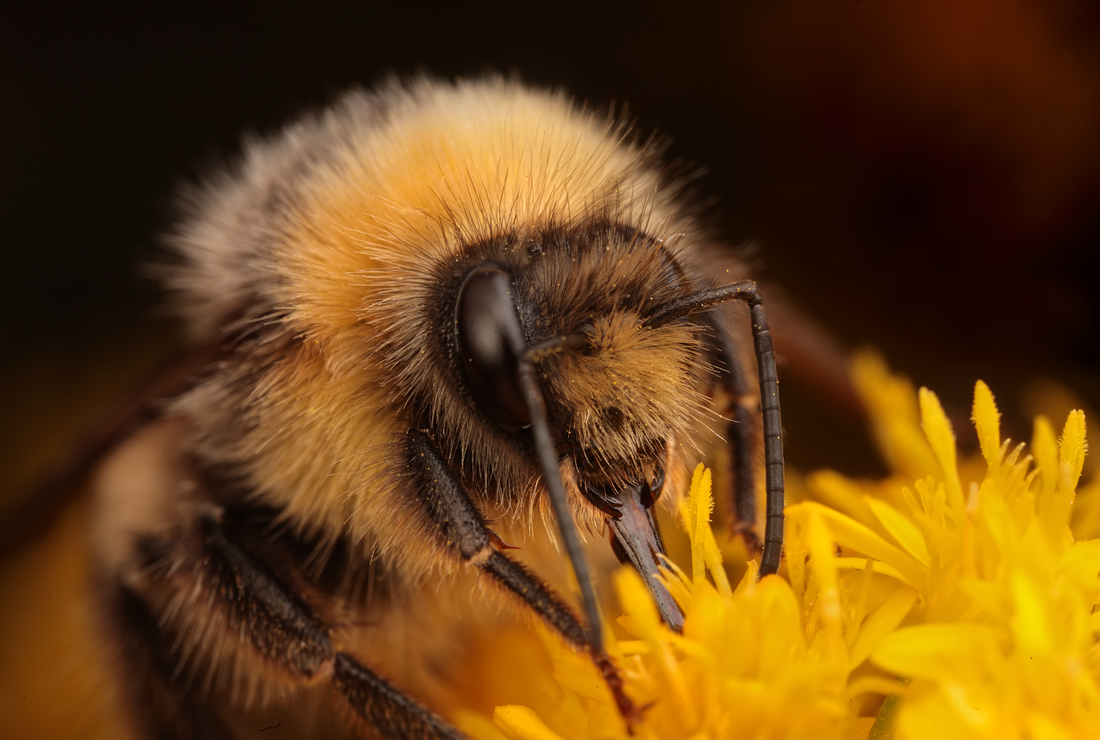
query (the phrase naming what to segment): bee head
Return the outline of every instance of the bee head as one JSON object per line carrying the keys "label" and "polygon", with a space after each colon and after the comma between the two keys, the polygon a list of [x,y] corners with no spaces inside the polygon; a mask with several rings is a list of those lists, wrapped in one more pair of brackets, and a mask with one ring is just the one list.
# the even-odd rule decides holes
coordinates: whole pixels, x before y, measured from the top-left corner
{"label": "bee head", "polygon": [[701,347],[697,326],[684,319],[660,323],[652,321],[655,312],[694,291],[673,256],[658,242],[627,229],[606,227],[530,242],[517,260],[517,245],[473,266],[465,275],[455,301],[454,343],[468,389],[481,415],[511,436],[529,439],[547,490],[554,496],[551,480],[566,466],[583,497],[604,515],[621,559],[629,558],[645,575],[656,576],[660,542],[650,510],[662,488],[670,443],[688,431],[690,419],[697,418],[703,400],[698,391]]}
{"label": "bee head", "polygon": [[[604,226],[571,233],[539,234],[469,268],[455,299],[454,344],[469,394],[481,415],[516,439],[522,439],[533,422],[519,383],[519,359],[529,351],[545,406],[550,435],[558,455],[574,469],[582,493],[604,510],[600,492],[660,479],[669,444],[687,432],[706,401],[697,390],[707,367],[699,361],[702,349],[698,326],[685,319],[652,327],[647,321],[656,309],[690,294],[693,289],[674,258],[661,243],[624,227]],[[568,337],[561,347],[532,351],[537,345]]]}

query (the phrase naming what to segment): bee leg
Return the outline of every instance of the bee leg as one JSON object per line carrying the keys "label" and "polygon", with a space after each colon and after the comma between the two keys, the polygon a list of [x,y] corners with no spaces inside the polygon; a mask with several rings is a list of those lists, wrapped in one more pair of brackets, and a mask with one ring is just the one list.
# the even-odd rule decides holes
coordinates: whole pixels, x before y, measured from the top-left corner
{"label": "bee leg", "polygon": [[[720,303],[736,300],[746,303],[749,309],[758,374],[763,436],[763,455],[766,497],[765,534],[759,569],[760,577],[776,573],[782,557],[784,510],[784,474],[782,425],[775,357],[774,342],[758,285],[751,281],[742,281],[711,290],[707,290],[667,303],[646,318],[645,325],[656,327],[680,317],[703,311]],[[734,342],[718,340],[718,352],[724,355],[728,369],[736,368]],[[716,337],[721,337],[723,333],[720,329],[716,331]],[[738,398],[734,403],[745,403]],[[742,491],[740,499],[747,498]]]}
{"label": "bee leg", "polygon": [[763,544],[754,529],[756,517],[755,471],[754,460],[755,418],[759,412],[756,395],[750,392],[733,337],[714,313],[709,313],[706,320],[711,330],[709,337],[713,343],[712,349],[720,361],[718,368],[720,380],[730,399],[724,415],[729,419],[726,430],[726,438],[729,444],[732,473],[730,480],[731,487],[727,494],[731,505],[732,533],[741,536],[750,552],[762,552]]}
{"label": "bee leg", "polygon": [[409,465],[416,478],[416,490],[424,509],[435,525],[444,546],[463,561],[479,568],[499,585],[519,598],[568,642],[578,648],[589,652],[612,692],[621,714],[629,724],[638,717],[638,710],[624,692],[622,679],[608,655],[592,645],[588,632],[570,608],[533,574],[494,547],[487,525],[458,478],[427,435],[416,429],[410,429],[407,436]]}
{"label": "bee leg", "polygon": [[[206,717],[214,718],[213,703],[227,699],[232,707],[249,707],[264,692],[291,692],[327,679],[351,709],[383,737],[397,739],[463,740],[465,735],[331,643],[330,629],[304,600],[265,562],[237,541],[222,509],[207,504],[192,526],[184,526],[173,541],[159,538],[138,548],[146,553],[145,562],[122,589],[134,589],[126,599],[137,618],[130,621],[145,633],[138,651],[144,650],[154,692],[164,687],[184,727],[149,727],[149,738],[219,738],[227,735],[204,731]],[[194,706],[205,706],[206,714],[187,717]],[[203,679],[199,688],[192,686],[196,678]],[[149,684],[139,690],[149,692]]]}

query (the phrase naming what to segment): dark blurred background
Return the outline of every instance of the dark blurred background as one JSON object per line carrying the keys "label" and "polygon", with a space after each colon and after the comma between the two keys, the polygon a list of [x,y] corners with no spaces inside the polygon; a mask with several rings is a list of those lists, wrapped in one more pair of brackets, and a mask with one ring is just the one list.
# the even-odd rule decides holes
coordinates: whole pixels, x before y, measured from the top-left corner
{"label": "dark blurred background", "polygon": [[[563,87],[598,109],[626,101],[642,129],[672,137],[671,155],[707,168],[698,186],[732,243],[757,242],[764,279],[780,285],[848,347],[877,346],[896,369],[937,390],[962,424],[976,377],[990,382],[1016,439],[1026,436],[1026,393],[1044,378],[1060,381],[1096,409],[1100,363],[1100,5],[1093,0],[930,0],[814,3],[783,0],[687,6],[558,2],[484,5],[395,3],[297,7],[192,2],[178,9],[90,10],[85,3],[25,3],[0,29],[0,230],[5,246],[0,278],[3,400],[0,447],[13,486],[47,463],[69,436],[174,343],[174,328],[157,318],[158,292],[139,272],[171,220],[177,185],[234,156],[242,131],[270,132],[303,109],[324,104],[351,84],[370,85],[389,72],[470,75],[492,70],[517,73],[529,82]],[[789,455],[800,465],[870,466],[859,426],[835,417],[818,399],[785,385]]]}

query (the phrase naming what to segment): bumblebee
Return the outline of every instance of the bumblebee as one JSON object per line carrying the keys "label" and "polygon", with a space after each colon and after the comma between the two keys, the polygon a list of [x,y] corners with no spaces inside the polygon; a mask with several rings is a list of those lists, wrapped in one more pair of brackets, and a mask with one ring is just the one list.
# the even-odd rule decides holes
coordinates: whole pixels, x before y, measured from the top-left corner
{"label": "bumblebee", "polygon": [[[774,349],[759,292],[740,263],[714,239],[660,159],[660,146],[635,139],[628,125],[574,106],[566,96],[498,78],[449,83],[422,78],[349,93],[327,110],[304,117],[271,138],[249,142],[238,165],[190,192],[161,275],[194,349],[107,437],[94,456],[92,535],[95,592],[124,707],[135,738],[231,738],[253,733],[276,715],[295,736],[462,738],[448,720],[447,677],[460,670],[462,647],[471,627],[532,616],[593,659],[628,723],[638,716],[606,651],[592,577],[616,559],[638,568],[668,625],[680,629],[683,615],[658,577],[663,548],[653,506],[681,495],[689,467],[718,446],[727,446],[734,470],[729,494],[738,529],[761,555],[760,573],[776,572],[782,548],[783,465]],[[767,512],[757,516],[754,455],[763,447]],[[743,372],[754,345],[758,379]]]}

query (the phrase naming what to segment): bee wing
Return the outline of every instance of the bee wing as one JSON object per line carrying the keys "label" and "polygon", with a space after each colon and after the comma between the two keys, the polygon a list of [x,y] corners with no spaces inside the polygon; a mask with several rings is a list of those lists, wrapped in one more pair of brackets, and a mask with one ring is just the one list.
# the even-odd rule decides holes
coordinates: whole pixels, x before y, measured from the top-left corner
{"label": "bee wing", "polygon": [[19,550],[47,530],[57,514],[73,494],[78,491],[83,480],[104,456],[135,431],[160,414],[165,402],[192,387],[204,370],[225,353],[227,348],[222,341],[181,351],[161,361],[118,402],[87,428],[47,473],[0,516],[0,559]]}

